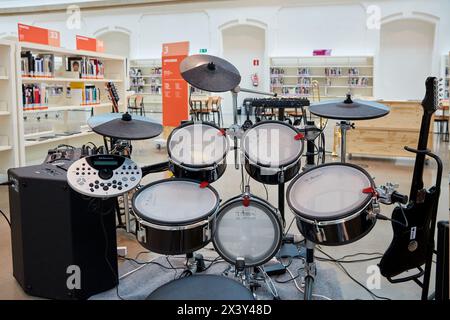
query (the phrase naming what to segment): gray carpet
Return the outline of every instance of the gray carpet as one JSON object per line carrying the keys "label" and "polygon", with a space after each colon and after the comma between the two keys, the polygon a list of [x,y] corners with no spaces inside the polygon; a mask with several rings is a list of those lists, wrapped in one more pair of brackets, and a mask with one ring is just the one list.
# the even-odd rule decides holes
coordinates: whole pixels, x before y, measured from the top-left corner
{"label": "gray carpet", "polygon": [[[183,270],[167,270],[155,264],[148,264],[139,270],[124,278],[120,282],[118,289],[120,296],[126,300],[143,300],[155,289],[179,276]],[[313,293],[325,296],[334,300],[338,300],[342,299],[342,293],[336,279],[337,279],[336,272],[332,269],[319,265],[317,268],[317,276],[315,282]],[[289,280],[291,275],[287,274],[272,277],[279,296],[283,300],[299,300],[303,299],[303,295],[295,286],[293,280],[286,283],[278,283],[274,280],[282,281]],[[258,300],[263,300],[274,299],[264,281],[260,281],[261,286],[255,292]],[[214,264],[204,273],[209,274],[222,274],[230,265],[220,260]],[[110,290],[91,297],[90,299],[97,300],[118,300],[116,288]],[[124,261],[119,268],[119,274],[122,275],[140,266],[133,261]],[[302,261],[298,259],[294,259],[289,267],[294,276],[302,273]],[[184,261],[183,257],[170,257],[169,260],[173,267],[183,267]],[[166,257],[159,257],[153,261],[169,267]],[[211,256],[211,252],[202,252],[206,259],[212,260],[218,256]],[[234,275],[231,271],[227,276],[234,280]],[[296,282],[301,286],[301,277],[299,277]],[[314,299],[325,299],[315,295]],[[210,262],[205,262],[207,267]]]}

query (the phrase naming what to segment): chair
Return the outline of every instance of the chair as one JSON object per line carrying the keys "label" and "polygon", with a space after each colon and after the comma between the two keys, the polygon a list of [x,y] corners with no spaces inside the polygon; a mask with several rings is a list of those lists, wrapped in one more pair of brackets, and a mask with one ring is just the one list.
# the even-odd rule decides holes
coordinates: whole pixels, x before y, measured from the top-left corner
{"label": "chair", "polygon": [[210,106],[213,117],[214,124],[215,122],[216,124],[215,118],[215,114],[217,114],[218,119],[217,123],[218,127],[223,126],[223,119],[221,106],[221,102],[222,98],[219,96],[213,96],[208,99],[208,106],[209,108]]}
{"label": "chair", "polygon": [[134,104],[133,106],[130,102],[130,96],[128,99],[128,110],[130,114],[138,114],[141,116],[145,116],[145,113],[144,100],[142,95],[136,95],[134,99]]}
{"label": "chair", "polygon": [[[210,115],[212,111],[211,107],[209,105],[209,97],[208,100],[204,101],[199,99],[192,99],[190,102],[190,111],[191,117],[195,117],[195,120],[199,120],[203,121],[206,117],[207,122],[208,121],[210,120]],[[205,106],[204,107],[203,102],[205,102]]]}
{"label": "chair", "polygon": [[290,110],[288,109],[286,113],[288,117],[294,125],[298,125],[300,124],[302,120],[304,115],[304,111],[303,108],[294,108],[294,110],[290,109]]}

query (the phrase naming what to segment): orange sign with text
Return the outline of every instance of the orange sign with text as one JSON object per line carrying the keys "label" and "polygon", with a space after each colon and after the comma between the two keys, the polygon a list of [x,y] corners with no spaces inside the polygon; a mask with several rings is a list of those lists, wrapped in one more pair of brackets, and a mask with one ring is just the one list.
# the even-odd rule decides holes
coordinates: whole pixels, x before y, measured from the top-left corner
{"label": "orange sign with text", "polygon": [[104,52],[104,44],[102,40],[100,40],[83,36],[77,35],[76,38],[76,46],[77,50],[82,50],[98,52]]}
{"label": "orange sign with text", "polygon": [[189,42],[178,42],[176,43],[167,43],[162,45],[162,92],[163,125],[175,127],[180,125],[181,121],[188,120],[189,116],[188,99],[188,84],[181,76],[179,69],[180,64],[183,59],[189,55]]}
{"label": "orange sign with text", "polygon": [[19,41],[24,42],[28,42],[59,47],[60,45],[60,32],[43,28],[32,26],[19,23],[18,28]]}

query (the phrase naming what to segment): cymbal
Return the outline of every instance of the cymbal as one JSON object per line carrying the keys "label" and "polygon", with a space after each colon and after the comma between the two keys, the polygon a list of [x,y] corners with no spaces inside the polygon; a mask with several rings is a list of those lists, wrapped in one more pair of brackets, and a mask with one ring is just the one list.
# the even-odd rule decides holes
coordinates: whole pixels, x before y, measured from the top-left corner
{"label": "cymbal", "polygon": [[364,120],[373,119],[385,116],[389,113],[389,107],[379,103],[371,101],[357,100],[353,101],[349,94],[346,100],[336,100],[323,102],[314,104],[309,107],[309,111],[313,114],[324,118],[340,120]]}
{"label": "cymbal", "polygon": [[241,78],[239,71],[229,62],[219,57],[208,55],[200,54],[198,55],[192,55],[185,58],[180,65],[180,72],[183,79],[193,86],[204,91],[215,92],[222,92],[231,91],[239,85]]}
{"label": "cymbal", "polygon": [[140,140],[153,138],[161,134],[163,128],[162,125],[155,122],[146,117],[135,115],[131,115],[128,113],[108,113],[99,115],[89,118],[87,122],[90,128],[95,132],[103,136],[127,140]]}

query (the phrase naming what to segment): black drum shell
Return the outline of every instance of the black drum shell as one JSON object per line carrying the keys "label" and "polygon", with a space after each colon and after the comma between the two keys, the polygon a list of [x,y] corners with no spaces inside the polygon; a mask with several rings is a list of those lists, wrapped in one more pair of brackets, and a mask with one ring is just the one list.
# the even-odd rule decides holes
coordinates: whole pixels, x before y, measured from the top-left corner
{"label": "black drum shell", "polygon": [[189,170],[187,166],[181,166],[170,160],[169,161],[169,169],[175,177],[179,178],[183,178],[195,180],[201,182],[205,181],[211,183],[216,181],[222,176],[226,169],[227,164],[225,157],[222,162],[213,169],[201,169],[197,168]]}
{"label": "black drum shell", "polygon": [[370,202],[360,213],[338,220],[328,220],[324,226],[319,224],[324,221],[319,222],[307,221],[295,213],[297,226],[301,234],[308,240],[314,243],[323,245],[332,246],[343,245],[351,243],[360,239],[367,235],[375,225],[376,219],[372,212],[372,206]]}
{"label": "black drum shell", "polygon": [[[291,166],[282,170],[279,167],[275,174],[261,174],[266,169],[272,170],[278,168],[270,168],[262,167],[251,162],[246,158],[245,161],[245,168],[248,174],[254,179],[259,182],[266,184],[273,185],[277,185],[281,183],[285,183],[295,177],[299,171],[301,166],[301,157],[295,163],[290,165]],[[281,174],[283,174],[283,178],[280,180]]]}
{"label": "black drum shell", "polygon": [[[178,230],[164,230],[165,226],[161,226],[161,230],[157,225],[153,227],[146,225],[140,223],[140,227],[145,233],[145,241],[138,236],[137,238],[140,244],[147,249],[153,252],[166,255],[175,255],[191,253],[202,248],[208,244],[211,240],[215,225],[215,219],[214,218],[210,221],[190,229]],[[206,238],[204,236],[206,227],[207,229],[209,224],[209,233]]]}

